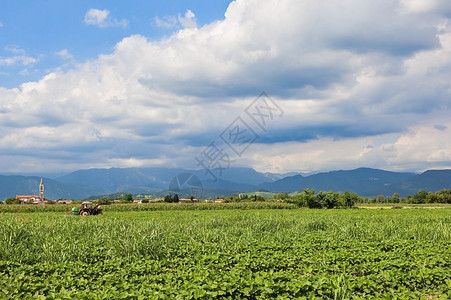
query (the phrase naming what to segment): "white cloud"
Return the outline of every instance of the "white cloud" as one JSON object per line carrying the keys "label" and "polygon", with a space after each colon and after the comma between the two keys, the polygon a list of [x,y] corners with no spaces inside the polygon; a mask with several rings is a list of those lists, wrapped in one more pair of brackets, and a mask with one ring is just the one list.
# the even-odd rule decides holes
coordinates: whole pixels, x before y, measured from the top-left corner
{"label": "white cloud", "polygon": [[3,27],[3,24],[0,20],[0,28]]}
{"label": "white cloud", "polygon": [[245,161],[249,165],[260,171],[269,172],[301,171],[306,173],[342,169],[350,169],[364,166],[396,171],[424,171],[428,169],[451,167],[451,131],[449,127],[450,123],[447,117],[443,115],[437,117],[449,126],[442,130],[436,128],[427,122],[410,127],[406,132],[400,133],[385,134],[366,137],[337,139],[323,138],[302,143],[298,142],[290,142],[270,144],[258,144],[251,147]]}
{"label": "white cloud", "polygon": [[105,22],[110,13],[107,9],[102,10],[96,9],[90,9],[85,15],[84,20],[85,24],[90,25],[105,25]]}
{"label": "white cloud", "polygon": [[73,59],[73,55],[69,53],[70,52],[66,49],[62,49],[61,51],[56,52],[57,55],[63,59],[68,60],[69,60]]}
{"label": "white cloud", "polygon": [[37,59],[32,57],[26,56],[14,56],[12,57],[8,57],[4,58],[0,57],[0,66],[13,66],[17,65],[28,66],[33,64],[37,62]]}
{"label": "white cloud", "polygon": [[28,67],[33,65],[38,62],[38,59],[33,57],[27,56],[25,50],[16,45],[9,45],[2,48],[6,51],[14,54],[13,56],[5,57],[0,57],[0,66],[13,67],[19,66],[23,66]]}
{"label": "white cloud", "polygon": [[[451,159],[445,140],[451,140],[448,117],[451,105],[451,27],[443,15],[425,14],[403,8],[401,1],[352,0],[325,4],[319,1],[271,0],[240,0],[231,2],[223,20],[197,28],[194,14],[188,11],[176,21],[185,27],[162,41],[150,41],[139,35],[130,36],[117,43],[114,52],[76,67],[66,72],[56,71],[35,82],[26,83],[15,89],[0,89],[0,152],[12,169],[14,161],[56,168],[60,165],[73,167],[171,165],[195,167],[194,157],[230,123],[263,89],[276,99],[286,112],[283,118],[272,125],[257,144],[250,148],[237,163],[256,167],[260,170],[297,171],[312,171],[363,166],[416,170],[439,165],[450,165]],[[107,10],[97,10],[87,17],[91,25],[109,24],[112,20]],[[63,57],[71,55],[65,48],[57,54]],[[160,26],[173,24],[162,17]],[[423,138],[427,145],[420,144]]]}
{"label": "white cloud", "polygon": [[195,17],[195,15],[192,11],[188,9],[183,16],[179,13],[177,17],[173,16],[168,16],[160,17],[156,16],[154,19],[154,22],[157,27],[168,28],[197,28],[197,21]]}
{"label": "white cloud", "polygon": [[420,0],[401,0],[402,7],[406,10],[410,12],[419,13],[426,13],[447,14],[451,14],[451,2],[447,0],[430,0],[426,1]]}
{"label": "white cloud", "polygon": [[106,9],[101,10],[92,8],[86,12],[86,13],[84,17],[84,24],[89,25],[103,27],[126,27],[129,23],[127,19],[118,20],[112,17],[111,18],[110,11]]}
{"label": "white cloud", "polygon": [[186,28],[196,28],[197,26],[197,22],[195,16],[195,15],[191,10],[187,10],[183,16],[179,14],[178,19],[178,20],[183,27]]}
{"label": "white cloud", "polygon": [[8,45],[3,48],[3,49],[8,52],[14,53],[16,54],[25,55],[25,50],[16,45]]}
{"label": "white cloud", "polygon": [[161,17],[156,16],[154,20],[155,20],[155,24],[157,27],[170,28],[177,26],[178,22],[176,18],[173,16],[169,16]]}

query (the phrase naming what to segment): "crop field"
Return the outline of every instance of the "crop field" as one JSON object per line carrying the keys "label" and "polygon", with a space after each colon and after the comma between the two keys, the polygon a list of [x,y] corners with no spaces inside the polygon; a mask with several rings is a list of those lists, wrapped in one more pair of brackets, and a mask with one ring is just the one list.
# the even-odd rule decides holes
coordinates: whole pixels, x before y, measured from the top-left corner
{"label": "crop field", "polygon": [[0,299],[182,299],[192,298],[207,299],[219,298],[228,299],[356,299],[379,298],[418,299],[451,298],[451,208],[437,209],[359,209],[337,210],[277,209],[119,211],[106,210],[103,215],[86,217],[72,216],[62,212],[32,212],[0,213]]}
{"label": "crop field", "polygon": [[[136,204],[126,204],[102,205],[101,209],[106,212],[116,211],[114,212],[139,211],[147,211],[186,210],[238,210],[261,209],[298,209],[298,205],[273,201],[271,202],[252,202],[230,203],[158,203]],[[59,213],[69,212],[72,207],[81,205],[77,202],[76,204],[58,205],[0,205],[0,213],[24,213],[47,212],[61,212]]]}

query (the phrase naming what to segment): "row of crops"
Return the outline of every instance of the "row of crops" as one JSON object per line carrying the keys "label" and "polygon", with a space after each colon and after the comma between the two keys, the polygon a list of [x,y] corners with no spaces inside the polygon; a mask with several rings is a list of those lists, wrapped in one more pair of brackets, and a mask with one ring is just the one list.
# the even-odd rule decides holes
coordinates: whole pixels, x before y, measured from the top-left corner
{"label": "row of crops", "polygon": [[[252,202],[230,203],[156,203],[134,204],[124,204],[104,205],[100,207],[104,211],[155,211],[178,210],[224,210],[231,209],[235,210],[264,209],[295,209],[299,206],[293,204],[274,201],[272,202]],[[23,213],[46,212],[70,212],[71,208],[75,206],[81,206],[77,203],[75,204],[33,205],[0,205],[0,213]]]}
{"label": "row of crops", "polygon": [[63,213],[14,213],[0,215],[0,298],[95,299],[175,299],[198,298],[202,299],[223,298],[232,299],[307,298],[311,299],[388,298],[418,298],[451,297],[451,209],[425,210],[264,210],[108,211],[103,215],[92,217],[71,216]]}

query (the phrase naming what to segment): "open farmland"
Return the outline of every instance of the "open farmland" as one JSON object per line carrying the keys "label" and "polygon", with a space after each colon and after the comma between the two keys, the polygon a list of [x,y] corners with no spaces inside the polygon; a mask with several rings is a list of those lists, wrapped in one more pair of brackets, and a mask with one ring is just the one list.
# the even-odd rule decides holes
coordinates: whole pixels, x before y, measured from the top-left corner
{"label": "open farmland", "polygon": [[239,299],[296,298],[327,298],[338,299],[375,297],[380,298],[416,298],[451,297],[451,208],[437,209],[365,210],[301,210],[297,209],[281,210],[230,210],[106,211],[102,216],[88,217],[71,216],[61,212],[0,213],[0,298],[97,299],[122,298],[126,299],[223,298]]}

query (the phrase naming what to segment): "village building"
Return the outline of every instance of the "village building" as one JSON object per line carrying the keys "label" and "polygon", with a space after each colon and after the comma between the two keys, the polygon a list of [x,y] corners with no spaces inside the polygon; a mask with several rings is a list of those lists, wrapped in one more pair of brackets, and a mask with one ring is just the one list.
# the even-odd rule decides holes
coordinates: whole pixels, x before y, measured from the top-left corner
{"label": "village building", "polygon": [[21,204],[28,203],[33,203],[40,200],[40,197],[37,195],[17,195],[16,197],[20,202]]}
{"label": "village building", "polygon": [[37,195],[16,195],[16,197],[20,202],[22,204],[28,203],[39,204],[43,204],[47,203],[44,198],[44,186],[43,179],[41,178],[39,186],[39,196]]}
{"label": "village building", "polygon": [[58,204],[70,204],[74,201],[70,199],[68,199],[70,200],[66,199],[60,199],[56,201]]}
{"label": "village building", "polygon": [[181,203],[187,203],[194,202],[198,202],[198,199],[194,198],[190,199],[192,198],[180,198],[179,201]]}

